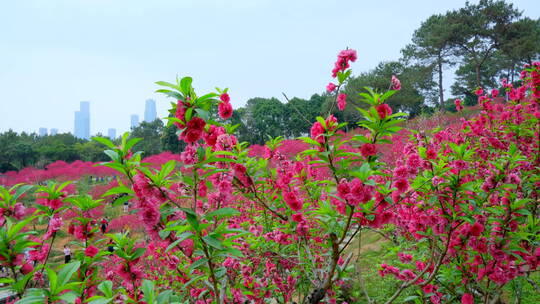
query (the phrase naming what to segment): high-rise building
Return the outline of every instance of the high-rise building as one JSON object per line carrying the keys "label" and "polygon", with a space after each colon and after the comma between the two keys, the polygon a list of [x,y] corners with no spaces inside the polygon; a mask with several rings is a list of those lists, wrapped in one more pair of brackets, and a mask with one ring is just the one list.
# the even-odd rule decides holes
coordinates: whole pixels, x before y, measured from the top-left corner
{"label": "high-rise building", "polygon": [[47,136],[48,134],[48,129],[43,127],[42,127],[40,128],[39,129],[39,136]]}
{"label": "high-rise building", "polygon": [[73,133],[75,137],[80,138],[82,137],[82,126],[81,112],[79,111],[75,111],[74,120],[74,133]]}
{"label": "high-rise building", "polygon": [[76,138],[90,139],[90,113],[89,109],[90,105],[88,101],[80,101],[80,110],[75,112],[74,130],[74,134]]}
{"label": "high-rise building", "polygon": [[131,115],[131,128],[134,128],[138,126],[139,124],[139,116],[135,114]]}
{"label": "high-rise building", "polygon": [[108,131],[108,137],[111,139],[116,139],[116,129],[114,128],[109,128]]}
{"label": "high-rise building", "polygon": [[151,99],[147,99],[145,103],[145,110],[144,117],[144,121],[149,122],[153,122],[157,117],[156,105],[155,100]]}
{"label": "high-rise building", "polygon": [[58,129],[56,128],[51,128],[50,131],[50,135],[53,136],[58,134]]}

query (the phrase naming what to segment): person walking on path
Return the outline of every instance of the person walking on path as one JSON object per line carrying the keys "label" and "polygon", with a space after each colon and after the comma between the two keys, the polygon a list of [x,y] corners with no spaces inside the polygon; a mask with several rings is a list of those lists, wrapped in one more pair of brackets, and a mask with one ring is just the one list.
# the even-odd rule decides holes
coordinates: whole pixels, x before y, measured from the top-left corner
{"label": "person walking on path", "polygon": [[71,258],[71,249],[67,246],[69,245],[64,245],[64,249],[63,250],[65,258],[65,262],[66,264],[70,262]]}
{"label": "person walking on path", "polygon": [[100,227],[103,234],[107,231],[108,223],[107,217],[106,219],[105,217],[103,218],[102,219],[100,223],[101,224]]}

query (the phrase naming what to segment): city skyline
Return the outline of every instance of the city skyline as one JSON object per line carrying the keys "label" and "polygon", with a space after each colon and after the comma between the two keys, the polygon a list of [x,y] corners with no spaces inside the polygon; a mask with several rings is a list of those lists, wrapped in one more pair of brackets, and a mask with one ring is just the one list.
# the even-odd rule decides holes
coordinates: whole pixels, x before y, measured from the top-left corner
{"label": "city skyline", "polygon": [[[15,130],[13,127],[6,130],[0,130],[2,132],[12,130],[18,133],[23,133],[21,132],[40,134],[40,129],[47,129],[47,135],[55,135],[61,133],[69,133],[74,135],[75,137],[87,139],[97,134],[108,134],[113,129],[115,135],[117,128],[106,128],[102,130],[98,130],[92,131],[90,126],[91,118],[89,113],[90,101],[82,101],[79,103],[80,109],[85,109],[83,110],[74,111],[74,124],[71,130],[62,130],[56,127],[40,127],[36,130]],[[137,126],[141,123],[140,116],[144,117],[142,121],[148,122],[152,122],[157,119],[161,119],[161,116],[157,114],[156,100],[150,98],[145,100],[143,115],[135,114],[128,115],[130,116],[129,128],[123,128],[128,131],[135,126]],[[81,120],[84,122],[82,124],[78,129],[77,122]]]}
{"label": "city skyline", "polygon": [[38,135],[41,137],[49,135],[48,134],[48,129],[44,127],[40,127],[38,131]]}
{"label": "city skyline", "polygon": [[[111,138],[116,138],[117,130],[116,128],[108,128],[105,130],[92,131],[90,127],[91,118],[89,110],[91,102],[87,101],[80,101],[80,110],[74,112],[75,117],[73,130],[70,131],[60,132],[59,128],[50,128],[50,132],[47,127],[41,127],[36,131],[29,131],[26,133],[34,133],[40,136],[45,136],[41,133],[45,132],[45,135],[56,135],[59,133],[69,133],[79,138],[88,139],[97,134],[106,135]],[[155,102],[153,99],[145,99],[144,118],[144,122],[151,122],[158,118]],[[136,114],[131,114],[129,123],[130,129],[139,125],[140,123],[140,115]]]}
{"label": "city skyline", "polygon": [[144,121],[149,122],[153,122],[157,117],[156,104],[155,100],[151,99],[147,99],[145,102],[145,108],[144,117]]}
{"label": "city skyline", "polygon": [[[129,130],[129,115],[133,113],[133,100],[155,99],[158,117],[166,117],[171,99],[154,93],[158,87],[156,81],[174,82],[176,77],[192,76],[194,88],[202,94],[213,92],[215,87],[228,87],[234,109],[244,105],[249,98],[259,97],[283,99],[281,93],[307,99],[314,93],[322,93],[331,78],[330,71],[339,51],[347,47],[358,50],[358,59],[352,66],[356,75],[374,68],[379,62],[400,59],[401,49],[411,42],[412,34],[429,16],[462,7],[465,0],[432,1],[394,2],[382,11],[379,3],[359,1],[270,1],[177,1],[167,0],[145,1],[5,1],[0,4],[0,26],[5,29],[0,41],[0,113],[8,113],[0,122],[0,132],[9,130],[33,132],[42,126],[53,126],[63,133],[73,130],[73,111],[80,100],[92,100],[92,132],[106,133],[108,128],[116,128],[119,134]],[[535,19],[540,17],[540,7],[535,0],[510,0],[524,15]],[[182,16],[182,24],[199,24],[186,32],[164,31],[179,27],[178,16]],[[25,94],[29,83],[39,95]],[[447,89],[453,80],[450,70],[445,80]],[[202,15],[209,17],[207,22],[199,22]],[[155,47],[167,40],[167,47]],[[142,111],[136,111],[142,117]]]}
{"label": "city skyline", "polygon": [[80,101],[80,107],[79,111],[75,111],[74,128],[73,135],[78,138],[85,139],[89,139],[91,134],[91,129],[90,120],[91,122],[90,113],[90,101]]}
{"label": "city skyline", "polygon": [[117,135],[116,137],[116,129],[114,128],[109,128],[107,134],[107,136],[111,139],[116,139]]}
{"label": "city skyline", "polygon": [[132,114],[130,117],[130,128],[134,128],[138,126],[139,124],[139,115],[136,114]]}

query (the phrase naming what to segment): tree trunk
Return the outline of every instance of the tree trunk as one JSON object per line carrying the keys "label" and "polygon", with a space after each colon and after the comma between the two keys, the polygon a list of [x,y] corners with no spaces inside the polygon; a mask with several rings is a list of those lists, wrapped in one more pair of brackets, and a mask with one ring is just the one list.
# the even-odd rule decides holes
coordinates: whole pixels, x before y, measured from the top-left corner
{"label": "tree trunk", "polygon": [[444,105],[443,107],[444,102],[443,89],[443,78],[442,63],[442,59],[439,55],[438,60],[438,74],[439,82],[438,80],[439,94],[439,107],[441,111],[444,111]]}
{"label": "tree trunk", "polygon": [[480,78],[480,65],[476,65],[476,79],[477,87],[481,87]]}
{"label": "tree trunk", "polygon": [[514,63],[512,66],[511,73],[511,80],[510,80],[512,84],[514,81],[515,67]]}

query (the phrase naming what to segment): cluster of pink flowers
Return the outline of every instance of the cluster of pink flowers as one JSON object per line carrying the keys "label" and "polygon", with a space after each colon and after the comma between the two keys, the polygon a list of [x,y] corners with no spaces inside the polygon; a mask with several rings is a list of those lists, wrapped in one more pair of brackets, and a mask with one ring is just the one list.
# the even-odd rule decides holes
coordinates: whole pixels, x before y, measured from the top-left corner
{"label": "cluster of pink flowers", "polygon": [[365,203],[371,200],[373,196],[373,187],[366,185],[361,181],[356,178],[349,182],[342,180],[337,187],[338,195],[340,197],[350,204],[356,206],[360,203]]}
{"label": "cluster of pink flowers", "polygon": [[346,101],[347,95],[343,93],[340,93],[337,98],[337,105],[339,110],[343,111],[345,109],[346,105]]}
{"label": "cluster of pink flowers", "polygon": [[350,49],[345,49],[347,50],[342,50],[338,55],[337,61],[335,63],[334,67],[332,71],[332,76],[333,78],[337,77],[338,72],[342,72],[346,70],[350,67],[350,62],[355,62],[357,59],[357,54],[356,50]]}
{"label": "cluster of pink flowers", "polygon": [[394,90],[401,90],[401,83],[399,79],[394,75],[392,75],[391,80],[391,89]]}
{"label": "cluster of pink flowers", "polygon": [[[97,215],[103,215],[103,207],[96,203],[90,210],[73,204],[74,188],[63,189],[63,194],[38,190],[36,203],[42,205],[31,213],[48,221],[48,227],[39,238],[22,230],[20,239],[30,242],[30,250],[26,255],[10,244],[0,257],[0,263],[21,273],[33,275],[32,285],[44,283],[43,274],[34,263],[46,264],[57,233],[64,228],[78,240],[73,258],[82,263],[72,280],[78,287],[71,290],[82,302],[102,293],[98,280],[104,278],[134,302],[141,302],[149,286],[145,279],[153,282],[156,292],[167,291],[196,304],[245,302],[262,303],[278,297],[287,303],[299,294],[313,303],[334,303],[347,292],[350,277],[356,276],[344,253],[358,231],[367,228],[379,232],[399,247],[395,261],[380,264],[379,275],[398,281],[397,296],[406,287],[414,288],[423,302],[440,303],[459,299],[466,304],[474,303],[476,292],[490,296],[516,277],[527,275],[540,267],[540,248],[527,231],[538,200],[536,173],[538,145],[536,130],[540,111],[534,92],[540,84],[537,64],[522,74],[526,85],[513,89],[515,99],[503,105],[496,101],[499,92],[478,90],[480,113],[473,118],[446,122],[451,126],[442,130],[398,133],[358,130],[350,134],[340,133],[338,120],[331,115],[314,123],[304,143],[288,140],[245,150],[225,128],[195,115],[186,120],[187,111],[194,103],[178,102],[176,124],[182,129],[180,138],[189,143],[180,155],[155,156],[153,165],[147,166],[129,158],[115,163],[129,173],[108,188],[100,185],[96,195],[109,190],[125,191],[134,204],[133,213],[110,220],[109,230],[128,228],[134,236],[114,236],[106,246],[102,240],[110,236],[99,231]],[[389,105],[374,98],[369,112],[371,119],[380,125],[398,123]],[[0,208],[0,226],[25,218],[29,212],[19,201]],[[352,49],[339,54],[335,73],[345,71],[357,55]],[[221,94],[218,109],[221,118],[230,117],[228,94]],[[169,158],[178,161],[177,171],[158,172]],[[344,110],[346,96],[337,92],[337,107]],[[439,273],[453,272],[441,285]],[[391,89],[400,89],[399,80],[393,76]],[[381,158],[392,152],[392,162]],[[124,301],[115,294],[113,301]]]}
{"label": "cluster of pink flowers", "polygon": [[231,104],[230,103],[230,98],[228,94],[224,93],[220,95],[220,98],[221,102],[218,106],[218,112],[221,118],[225,120],[230,118],[231,117],[233,113],[233,109]]}

